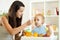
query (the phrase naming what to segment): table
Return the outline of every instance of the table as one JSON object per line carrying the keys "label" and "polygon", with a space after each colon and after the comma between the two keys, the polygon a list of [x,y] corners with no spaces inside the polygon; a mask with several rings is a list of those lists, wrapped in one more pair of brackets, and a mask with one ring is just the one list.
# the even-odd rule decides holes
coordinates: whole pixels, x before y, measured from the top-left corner
{"label": "table", "polygon": [[56,36],[52,37],[30,37],[22,36],[21,40],[57,40],[57,37]]}

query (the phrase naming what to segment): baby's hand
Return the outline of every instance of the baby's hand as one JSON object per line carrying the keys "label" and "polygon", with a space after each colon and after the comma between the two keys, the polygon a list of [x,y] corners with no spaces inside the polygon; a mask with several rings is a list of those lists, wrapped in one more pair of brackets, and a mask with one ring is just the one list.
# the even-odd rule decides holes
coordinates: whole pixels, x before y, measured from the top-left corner
{"label": "baby's hand", "polygon": [[48,31],[50,31],[50,24],[46,25],[47,32]]}
{"label": "baby's hand", "polygon": [[50,31],[47,31],[46,35],[47,35],[48,38],[51,34]]}

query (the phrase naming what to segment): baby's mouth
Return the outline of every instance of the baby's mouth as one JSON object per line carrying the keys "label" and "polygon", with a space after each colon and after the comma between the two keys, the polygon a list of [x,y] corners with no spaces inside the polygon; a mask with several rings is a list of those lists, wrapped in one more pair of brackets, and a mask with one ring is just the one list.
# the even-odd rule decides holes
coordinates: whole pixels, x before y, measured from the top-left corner
{"label": "baby's mouth", "polygon": [[36,26],[38,26],[38,23],[35,23]]}

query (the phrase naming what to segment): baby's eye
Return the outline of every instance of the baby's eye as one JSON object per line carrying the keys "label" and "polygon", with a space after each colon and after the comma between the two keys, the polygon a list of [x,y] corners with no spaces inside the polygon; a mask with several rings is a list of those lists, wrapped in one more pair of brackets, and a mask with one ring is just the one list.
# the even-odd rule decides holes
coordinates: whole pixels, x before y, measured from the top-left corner
{"label": "baby's eye", "polygon": [[36,20],[39,21],[39,19]]}

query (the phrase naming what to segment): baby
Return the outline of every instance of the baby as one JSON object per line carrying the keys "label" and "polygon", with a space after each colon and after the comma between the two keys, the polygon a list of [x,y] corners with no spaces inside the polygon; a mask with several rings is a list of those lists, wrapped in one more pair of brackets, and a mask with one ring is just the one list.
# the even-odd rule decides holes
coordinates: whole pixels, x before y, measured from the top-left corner
{"label": "baby", "polygon": [[[41,14],[36,14],[36,16],[34,18],[34,23],[35,25],[32,31],[33,35],[34,33],[38,33],[38,36],[44,36],[42,37],[46,36],[50,36],[50,32],[49,25],[45,25],[44,22],[44,16]],[[45,29],[48,28],[48,30]]]}

